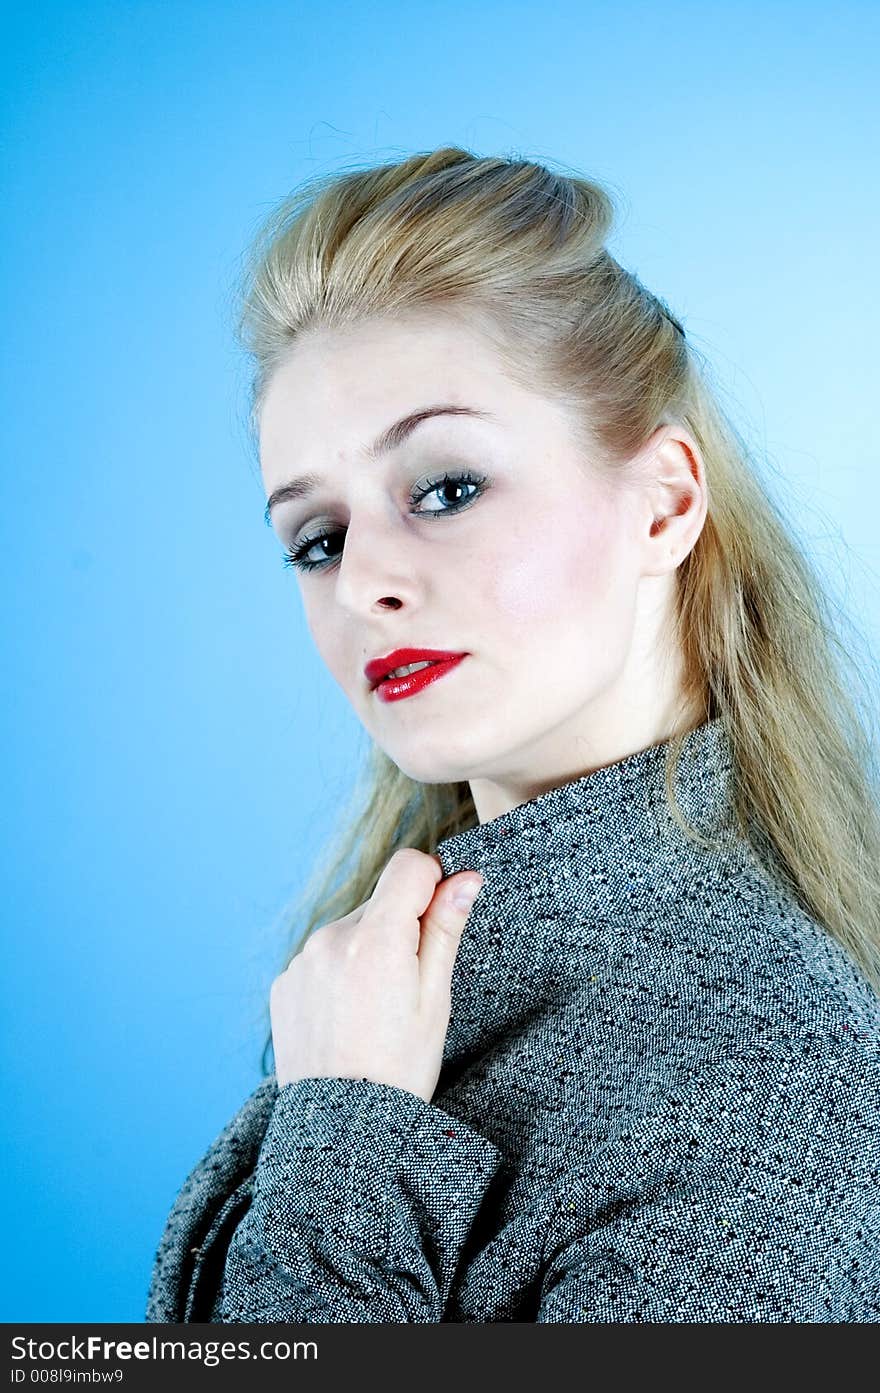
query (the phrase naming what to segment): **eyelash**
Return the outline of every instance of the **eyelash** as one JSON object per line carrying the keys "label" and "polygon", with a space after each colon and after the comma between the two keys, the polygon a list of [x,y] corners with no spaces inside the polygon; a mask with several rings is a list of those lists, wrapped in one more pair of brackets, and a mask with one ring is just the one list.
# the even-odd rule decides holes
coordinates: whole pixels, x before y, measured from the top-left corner
{"label": "eyelash", "polygon": [[[446,508],[430,510],[420,516],[435,517],[462,511],[485,492],[487,481],[485,476],[478,476],[466,471],[446,473],[439,477],[427,480],[413,488],[409,501],[414,505],[432,493],[449,485],[472,484],[476,490],[467,498]],[[338,555],[317,561],[306,560],[307,553],[319,542],[336,534],[331,531],[324,531],[305,538],[285,551],[282,564],[303,572],[327,568],[339,559]]]}

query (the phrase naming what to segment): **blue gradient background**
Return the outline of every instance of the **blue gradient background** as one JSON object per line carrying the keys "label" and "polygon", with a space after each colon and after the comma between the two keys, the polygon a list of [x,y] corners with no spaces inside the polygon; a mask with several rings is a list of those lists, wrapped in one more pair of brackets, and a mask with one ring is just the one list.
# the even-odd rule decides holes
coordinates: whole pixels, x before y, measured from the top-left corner
{"label": "blue gradient background", "polygon": [[880,8],[874,3],[509,4],[146,4],[77,2],[6,9],[0,26],[3,174],[2,564],[4,591],[2,714],[6,818],[3,845],[4,1288],[3,1321],[140,1321],[160,1228],[183,1177],[257,1082],[268,989],[282,950],[276,917],[310,870],[363,748],[354,719],[310,647],[292,577],[262,519],[263,496],[244,430],[246,367],[232,346],[229,299],[240,255],[263,213],[304,176],[456,142],[477,151],[556,160],[607,182],[622,206],[611,250],[667,301],[713,364],[729,408],[766,460],[767,479],[875,654],[880,646],[877,381],[878,109],[876,94]]}

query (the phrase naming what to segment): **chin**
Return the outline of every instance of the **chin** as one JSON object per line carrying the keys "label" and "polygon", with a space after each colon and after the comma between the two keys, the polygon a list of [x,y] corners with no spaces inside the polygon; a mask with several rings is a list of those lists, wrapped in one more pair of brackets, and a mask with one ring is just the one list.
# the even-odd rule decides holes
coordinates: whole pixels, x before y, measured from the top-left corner
{"label": "chin", "polygon": [[465,758],[451,758],[448,751],[433,758],[430,752],[423,750],[413,753],[385,749],[385,753],[408,778],[424,784],[442,784],[468,781],[472,776],[473,762]]}

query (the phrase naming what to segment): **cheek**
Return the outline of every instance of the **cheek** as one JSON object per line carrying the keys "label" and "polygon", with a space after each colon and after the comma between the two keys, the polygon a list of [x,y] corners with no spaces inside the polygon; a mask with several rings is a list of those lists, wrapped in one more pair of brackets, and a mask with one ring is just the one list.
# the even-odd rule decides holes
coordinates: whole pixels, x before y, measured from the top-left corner
{"label": "cheek", "polygon": [[593,619],[606,610],[617,590],[619,559],[615,521],[608,513],[573,514],[559,511],[537,520],[525,535],[514,539],[503,556],[498,556],[487,578],[486,594],[500,618],[507,617],[512,623],[541,620],[561,628],[572,618]]}
{"label": "cheek", "polygon": [[341,681],[344,669],[342,645],[338,624],[334,624],[333,620],[319,600],[314,598],[314,587],[309,587],[312,598],[304,591],[303,598],[303,614],[315,648],[327,669],[337,681]]}

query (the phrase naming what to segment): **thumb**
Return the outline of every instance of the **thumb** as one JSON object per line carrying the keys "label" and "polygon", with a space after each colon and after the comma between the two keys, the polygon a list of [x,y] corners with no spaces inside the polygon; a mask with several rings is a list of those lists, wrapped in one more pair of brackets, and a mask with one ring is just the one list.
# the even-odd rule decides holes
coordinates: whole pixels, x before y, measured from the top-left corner
{"label": "thumb", "polygon": [[448,878],[439,885],[428,908],[421,917],[421,938],[419,951],[421,999],[434,994],[445,996],[448,992],[453,968],[465,924],[472,905],[483,884],[482,877],[477,872]]}

